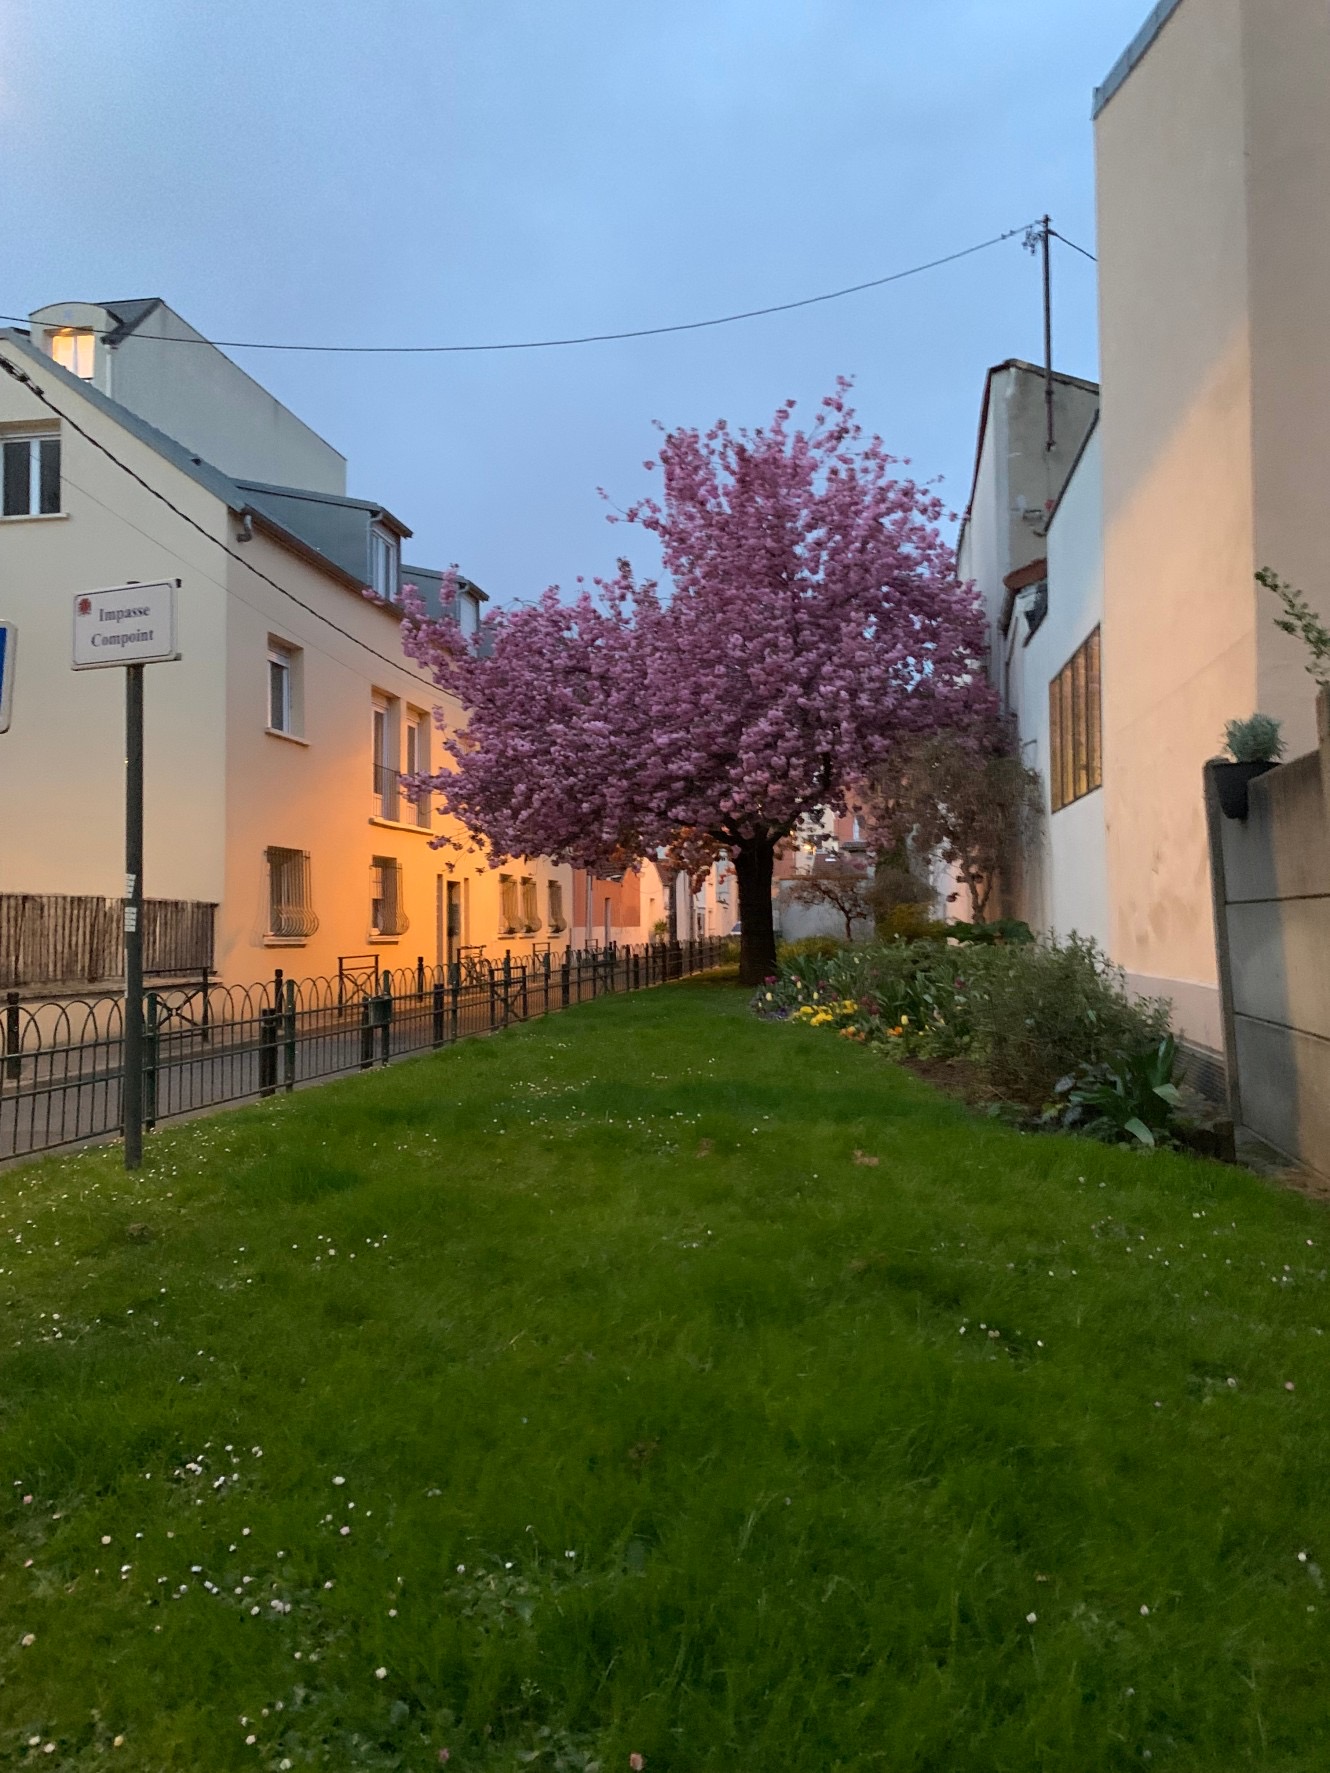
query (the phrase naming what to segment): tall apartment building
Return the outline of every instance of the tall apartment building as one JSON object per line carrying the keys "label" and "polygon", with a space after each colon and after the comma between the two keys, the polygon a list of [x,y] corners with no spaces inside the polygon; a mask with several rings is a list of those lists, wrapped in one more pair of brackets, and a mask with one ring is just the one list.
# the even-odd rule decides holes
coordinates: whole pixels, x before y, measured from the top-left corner
{"label": "tall apartment building", "polygon": [[[411,531],[385,504],[347,496],[344,458],[160,301],[56,304],[33,313],[29,328],[0,330],[0,354],[34,385],[0,371],[0,619],[16,624],[18,640],[11,727],[0,740],[0,983],[63,991],[114,973],[105,907],[123,893],[124,673],[70,670],[70,626],[77,593],[134,581],[178,580],[180,660],[146,669],[146,824],[147,966],[160,975],[211,967],[224,981],[249,982],[280,966],[290,974],[334,973],[340,964],[440,964],[480,951],[492,957],[568,941],[572,871],[524,858],[492,870],[432,805],[412,801],[402,779],[438,763],[437,707],[451,727],[462,715],[401,651],[399,594],[412,581],[437,610],[443,575],[401,563]],[[454,614],[474,632],[484,594],[463,580]],[[441,833],[464,847],[432,848]]]}

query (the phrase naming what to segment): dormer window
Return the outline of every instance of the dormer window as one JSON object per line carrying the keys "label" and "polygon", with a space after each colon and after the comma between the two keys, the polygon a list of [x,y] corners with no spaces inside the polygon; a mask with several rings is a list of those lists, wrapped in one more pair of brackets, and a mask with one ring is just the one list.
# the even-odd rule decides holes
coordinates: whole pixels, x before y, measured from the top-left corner
{"label": "dormer window", "polygon": [[386,602],[397,603],[400,595],[400,543],[397,535],[380,525],[376,524],[371,527],[370,544],[371,588],[376,596]]}
{"label": "dormer window", "polygon": [[469,593],[464,591],[458,595],[458,621],[464,635],[472,638],[478,633],[480,625],[480,608],[478,599]]}
{"label": "dormer window", "polygon": [[55,362],[73,374],[83,379],[92,380],[94,375],[94,357],[95,335],[91,329],[62,328],[50,334],[50,351]]}

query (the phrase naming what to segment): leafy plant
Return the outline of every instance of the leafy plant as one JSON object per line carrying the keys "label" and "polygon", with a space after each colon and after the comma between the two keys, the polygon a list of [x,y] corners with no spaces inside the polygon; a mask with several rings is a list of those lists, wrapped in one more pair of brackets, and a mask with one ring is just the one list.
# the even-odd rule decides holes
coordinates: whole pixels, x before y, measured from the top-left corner
{"label": "leafy plant", "polygon": [[1176,1065],[1176,1045],[1171,1033],[1152,1048],[1119,1056],[1114,1060],[1060,1080],[1055,1091],[1065,1097],[1065,1107],[1046,1111],[1045,1120],[1055,1119],[1068,1128],[1111,1143],[1131,1141],[1152,1149],[1167,1138],[1182,1099],[1172,1080]]}
{"label": "leafy plant", "polygon": [[1284,616],[1275,618],[1275,625],[1282,631],[1303,641],[1312,657],[1306,668],[1320,685],[1330,680],[1330,632],[1304,596],[1295,587],[1280,579],[1270,568],[1262,568],[1255,573],[1256,581],[1275,596],[1283,606]]}
{"label": "leafy plant", "polygon": [[1274,762],[1282,756],[1285,748],[1280,721],[1272,716],[1255,713],[1245,719],[1233,719],[1228,722],[1225,729],[1225,745],[1233,760],[1239,763]]}

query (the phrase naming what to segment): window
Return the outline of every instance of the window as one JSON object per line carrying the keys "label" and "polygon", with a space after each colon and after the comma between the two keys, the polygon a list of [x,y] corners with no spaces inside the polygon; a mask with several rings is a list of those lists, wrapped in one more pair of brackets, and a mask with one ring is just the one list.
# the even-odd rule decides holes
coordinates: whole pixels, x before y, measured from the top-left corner
{"label": "window", "polygon": [[409,920],[405,914],[401,864],[397,859],[386,857],[373,857],[371,863],[370,934],[380,937],[399,937],[409,929]]}
{"label": "window", "polygon": [[537,883],[534,877],[523,877],[520,882],[520,905],[522,930],[527,934],[534,934],[540,930],[542,925],[539,913]]}
{"label": "window", "polygon": [[520,923],[519,894],[517,879],[513,876],[501,874],[499,878],[500,902],[499,935],[504,936],[511,936],[519,933]]}
{"label": "window", "polygon": [[94,356],[95,336],[92,330],[64,328],[50,334],[51,355],[56,363],[80,378],[91,380],[94,374]]}
{"label": "window", "polygon": [[465,591],[458,594],[458,621],[464,636],[473,637],[478,633],[480,622],[480,604],[477,598]]}
{"label": "window", "polygon": [[1102,786],[1100,631],[1097,627],[1053,680],[1049,690],[1050,736],[1050,799],[1054,812]]}
{"label": "window", "polygon": [[[408,777],[423,776],[429,774],[429,741],[430,725],[428,716],[416,710],[410,710],[407,717],[406,736],[406,773]],[[414,811],[415,823],[423,828],[430,825],[430,796],[426,791],[416,800]]]}
{"label": "window", "polygon": [[374,701],[372,735],[373,789],[375,812],[378,817],[395,822],[398,816],[399,772],[397,765],[398,753],[398,709],[394,699],[378,696]]}
{"label": "window", "polygon": [[268,651],[268,695],[267,722],[269,730],[289,735],[298,733],[298,677],[299,651],[270,636]]}
{"label": "window", "polygon": [[376,524],[371,527],[370,542],[371,587],[375,595],[387,602],[397,603],[400,591],[400,545],[397,537],[386,529]]}
{"label": "window", "polygon": [[61,507],[60,441],[58,436],[48,433],[5,437],[3,443],[3,490],[1,515],[15,517],[59,514]]}
{"label": "window", "polygon": [[548,929],[552,935],[564,932],[567,926],[564,914],[562,883],[551,879],[547,885]]}
{"label": "window", "polygon": [[269,909],[268,932],[271,937],[286,939],[303,939],[313,934],[318,928],[318,919],[312,908],[310,885],[310,859],[307,851],[269,846],[266,852]]}

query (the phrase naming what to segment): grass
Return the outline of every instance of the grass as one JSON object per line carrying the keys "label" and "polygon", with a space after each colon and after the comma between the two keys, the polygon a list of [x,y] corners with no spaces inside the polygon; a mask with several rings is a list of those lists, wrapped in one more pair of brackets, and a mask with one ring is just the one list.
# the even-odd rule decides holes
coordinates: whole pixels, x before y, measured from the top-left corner
{"label": "grass", "polygon": [[455,1769],[624,1769],[640,1753],[649,1773],[905,1770],[1309,1769],[1325,1765],[1327,1632],[1321,1563],[1330,1510],[1325,1209],[1238,1171],[1172,1155],[1149,1157],[978,1122],[875,1054],[804,1028],[757,1023],[738,989],[699,982],[607,1002],[383,1072],[156,1134],[137,1179],[105,1148],[0,1175],[0,1766],[144,1770],[437,1768],[444,1747]]}

